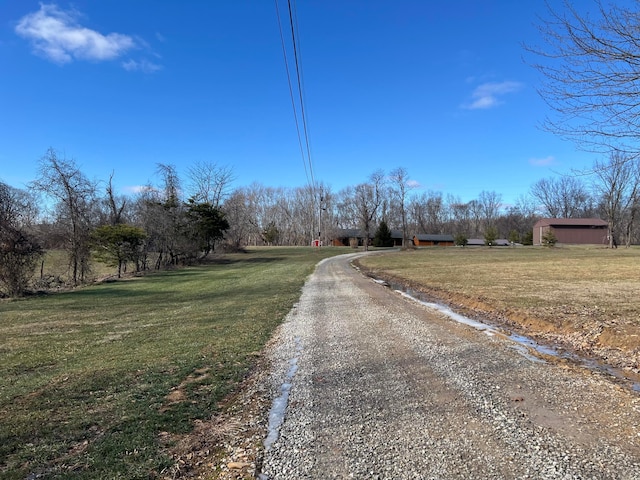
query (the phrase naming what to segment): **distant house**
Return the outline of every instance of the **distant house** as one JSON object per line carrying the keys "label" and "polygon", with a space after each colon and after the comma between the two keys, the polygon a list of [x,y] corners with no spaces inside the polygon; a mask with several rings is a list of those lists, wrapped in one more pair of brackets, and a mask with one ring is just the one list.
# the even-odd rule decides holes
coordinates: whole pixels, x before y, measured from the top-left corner
{"label": "distant house", "polygon": [[[332,246],[364,246],[365,232],[360,229],[341,229],[336,232],[336,236],[332,241]],[[401,230],[391,230],[390,232],[394,247],[402,246],[403,234]],[[368,245],[372,245],[375,236],[375,232],[373,229],[369,235],[369,240]]]}
{"label": "distant house", "polygon": [[414,245],[419,247],[426,246],[454,246],[454,239],[452,235],[432,234],[418,234],[413,236],[413,241]]}
{"label": "distant house", "polygon": [[393,241],[393,246],[396,247],[401,247],[403,244],[403,234],[402,230],[391,230],[391,237]]}
{"label": "distant house", "polygon": [[[482,238],[473,238],[467,240],[467,246],[485,246],[485,240]],[[497,239],[493,241],[491,246],[509,246],[512,244],[506,239]]]}
{"label": "distant house", "polygon": [[[336,232],[336,237],[332,241],[332,246],[353,246],[351,247],[364,246],[365,244],[365,239],[366,235],[365,232],[359,229],[341,229]],[[368,245],[371,245],[373,237],[373,233],[370,233],[367,242]]]}
{"label": "distant house", "polygon": [[537,221],[533,228],[533,245],[541,245],[543,237],[549,232],[553,232],[558,243],[567,244],[606,244],[608,240],[609,231],[607,222],[597,218],[544,218]]}

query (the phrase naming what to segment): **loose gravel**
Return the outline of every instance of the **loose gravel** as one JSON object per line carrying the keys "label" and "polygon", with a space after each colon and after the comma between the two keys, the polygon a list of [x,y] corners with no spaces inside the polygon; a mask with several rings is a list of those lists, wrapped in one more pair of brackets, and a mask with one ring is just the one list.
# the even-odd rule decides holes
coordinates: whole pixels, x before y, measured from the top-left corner
{"label": "loose gravel", "polygon": [[509,342],[451,321],[437,311],[415,303],[366,278],[350,266],[349,255],[323,260],[305,286],[300,300],[283,325],[269,353],[272,369],[266,380],[272,398],[280,397],[286,384],[287,404],[279,421],[271,424],[271,435],[256,473],[262,479],[594,479],[640,479],[640,396],[603,376],[568,364],[534,361],[520,354]]}

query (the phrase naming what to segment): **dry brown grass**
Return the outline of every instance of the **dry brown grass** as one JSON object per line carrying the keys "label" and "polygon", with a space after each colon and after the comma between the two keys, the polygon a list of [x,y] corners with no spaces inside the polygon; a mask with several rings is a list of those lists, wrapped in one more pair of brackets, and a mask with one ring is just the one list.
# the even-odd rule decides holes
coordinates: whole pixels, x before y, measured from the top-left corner
{"label": "dry brown grass", "polygon": [[362,259],[360,265],[376,276],[409,284],[445,302],[470,309],[481,315],[500,321],[539,338],[544,337],[569,347],[602,357],[615,364],[638,370],[640,364],[640,248],[607,249],[599,247],[564,247],[550,248],[525,247],[515,248],[431,248],[372,256]]}

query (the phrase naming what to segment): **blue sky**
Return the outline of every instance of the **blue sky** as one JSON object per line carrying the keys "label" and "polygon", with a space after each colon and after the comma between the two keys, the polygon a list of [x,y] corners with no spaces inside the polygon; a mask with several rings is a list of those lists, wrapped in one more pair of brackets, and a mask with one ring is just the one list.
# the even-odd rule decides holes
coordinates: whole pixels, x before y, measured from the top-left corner
{"label": "blue sky", "polygon": [[[0,3],[0,180],[20,188],[36,177],[38,162],[50,146],[77,163],[88,177],[105,181],[114,172],[114,183],[123,194],[156,179],[157,163],[173,164],[183,175],[194,162],[210,162],[233,169],[236,187],[256,181],[268,186],[304,186],[308,180],[296,130],[274,0],[221,0],[185,2],[158,0],[79,0],[49,3],[26,0],[5,0]],[[500,193],[507,205],[526,193],[536,180],[592,165],[594,158],[538,127],[549,111],[536,92],[541,77],[528,63],[521,43],[538,44],[537,17],[546,13],[544,1],[481,0],[297,0],[296,7],[305,102],[314,177],[336,190],[363,182],[376,170],[404,167],[419,189],[440,191],[469,201],[485,190]],[[285,22],[286,0],[279,0],[281,19]],[[291,61],[290,37],[285,38]]]}

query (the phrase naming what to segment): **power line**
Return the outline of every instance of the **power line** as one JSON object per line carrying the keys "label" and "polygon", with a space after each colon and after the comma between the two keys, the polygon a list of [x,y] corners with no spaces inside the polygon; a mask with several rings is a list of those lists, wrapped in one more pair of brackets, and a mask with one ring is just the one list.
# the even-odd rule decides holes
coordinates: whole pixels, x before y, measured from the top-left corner
{"label": "power line", "polygon": [[[292,48],[293,48],[295,70],[297,82],[299,108],[296,104],[296,97],[294,93],[294,88],[292,83],[286,44],[278,4],[278,0],[274,0],[277,14],[284,59],[290,95],[298,139],[300,149],[307,182],[315,189],[315,181],[312,161],[307,118],[304,103],[304,99],[300,49],[296,34],[296,26],[295,13],[291,0],[287,0]],[[300,116],[302,120],[302,130],[300,127],[300,120],[298,114],[298,110],[300,110]],[[304,147],[302,138],[304,133]]]}
{"label": "power line", "polygon": [[283,52],[284,60],[288,83],[294,118],[298,140],[306,178],[308,183],[310,183],[309,173],[307,167],[307,161],[305,158],[305,154],[302,141],[297,111],[289,67],[289,62],[287,56],[287,52],[278,5],[278,0],[274,0],[278,22]]}
{"label": "power line", "polygon": [[299,51],[299,46],[295,31],[297,27],[297,18],[293,13],[291,4],[291,0],[288,0],[288,4],[292,41],[298,86],[302,120],[307,151],[307,157],[313,186],[315,187],[315,181],[313,173],[309,136],[308,132],[304,98],[303,91],[302,71]]}
{"label": "power line", "polygon": [[[287,54],[287,49],[278,6],[278,0],[274,0],[277,14],[284,59],[297,134],[307,181],[311,188],[312,199],[315,198],[317,186],[314,176],[309,133],[304,97],[304,85],[302,72],[301,51],[298,38],[296,35],[297,23],[297,17],[295,8],[292,4],[292,0],[287,0],[291,40],[297,81],[298,97],[300,116],[302,119],[302,132],[304,135],[304,144],[306,147],[306,159],[305,153],[296,103]],[[324,199],[321,191],[319,191],[318,202],[318,232],[317,245],[320,246],[321,236],[322,212],[322,203]]]}

